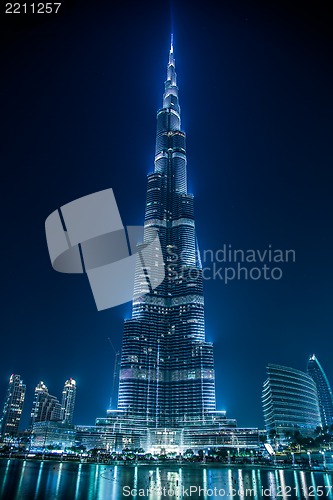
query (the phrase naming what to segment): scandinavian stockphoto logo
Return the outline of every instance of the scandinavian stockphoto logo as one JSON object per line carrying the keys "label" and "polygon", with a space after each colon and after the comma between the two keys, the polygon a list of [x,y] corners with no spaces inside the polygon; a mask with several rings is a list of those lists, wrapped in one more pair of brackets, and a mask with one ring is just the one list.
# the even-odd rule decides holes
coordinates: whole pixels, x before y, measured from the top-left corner
{"label": "scandinavian stockphoto logo", "polygon": [[[56,271],[64,273],[86,273],[88,278],[98,311],[125,303],[148,293],[162,283],[165,273],[162,251],[158,235],[154,229],[144,232],[143,226],[123,226],[114,194],[112,189],[107,189],[80,198],[71,202],[52,212],[46,220],[45,227],[47,243],[52,266]],[[139,277],[134,288],[135,276]]]}
{"label": "scandinavian stockphoto logo", "polygon": [[229,282],[236,281],[249,280],[256,281],[260,280],[271,281],[277,281],[282,279],[285,265],[296,262],[296,253],[294,249],[285,249],[273,248],[270,243],[267,248],[261,249],[245,249],[235,248],[230,244],[225,244],[217,250],[207,249],[200,253],[201,268],[186,265],[182,265],[186,251],[178,251],[177,245],[167,246],[167,256],[168,264],[167,268],[169,281],[177,282],[181,281],[196,282],[200,276],[204,281],[217,280],[221,280],[226,286]]}
{"label": "scandinavian stockphoto logo", "polygon": [[154,290],[163,282],[166,272],[168,281],[178,284],[198,281],[221,280],[226,285],[232,281],[249,280],[256,281],[261,279],[275,281],[282,279],[284,265],[296,260],[295,250],[274,249],[271,244],[265,250],[253,249],[234,249],[230,243],[217,250],[204,250],[199,256],[200,266],[189,265],[187,248],[179,251],[176,245],[168,245],[166,251],[166,266],[163,260],[163,255],[157,230],[151,227],[133,226],[123,226],[113,191],[111,188],[72,201],[50,214],[45,223],[47,244],[52,265],[55,270],[64,273],[86,273],[98,310],[104,310],[137,299]]}

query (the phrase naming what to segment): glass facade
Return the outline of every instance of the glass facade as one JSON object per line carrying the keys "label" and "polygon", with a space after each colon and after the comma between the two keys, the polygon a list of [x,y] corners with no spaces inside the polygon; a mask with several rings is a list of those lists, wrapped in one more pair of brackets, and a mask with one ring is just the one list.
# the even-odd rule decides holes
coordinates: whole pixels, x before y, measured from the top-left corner
{"label": "glass facade", "polygon": [[267,373],[268,377],[263,386],[262,401],[266,431],[275,431],[280,436],[286,435],[286,433],[293,433],[298,430],[302,434],[311,433],[317,427],[321,425],[321,421],[318,401],[317,388],[312,378],[304,372],[287,367],[273,364],[267,365]]}
{"label": "glass facade", "polygon": [[62,450],[69,448],[75,445],[76,433],[75,426],[61,422],[52,421],[34,422],[31,443],[31,451],[38,449],[41,450],[51,446],[55,449]]}
{"label": "glass facade", "polygon": [[89,426],[79,425],[75,426],[76,432],[76,446],[82,446],[89,450],[95,448],[105,450],[109,452],[113,451],[120,452],[125,448],[136,449],[140,448],[141,439],[140,438],[140,434],[132,428],[132,430],[126,429],[123,431],[115,431],[114,428],[109,426],[107,421],[103,426],[103,418],[96,426]]}
{"label": "glass facade", "polygon": [[[137,273],[136,277],[132,313],[132,318],[125,322],[120,370],[118,408],[126,418],[130,418],[148,428],[185,426],[197,421],[204,422],[216,408],[215,395],[215,380],[212,344],[205,340],[202,270],[196,238],[193,195],[187,192],[186,155],[185,134],[181,129],[181,122],[173,45],[171,43],[162,107],[157,114],[157,124],[154,172],[148,176],[143,244],[150,242],[158,234],[163,255],[165,280],[154,290],[145,273]],[[157,259],[154,265],[160,265]]]}
{"label": "glass facade", "polygon": [[5,402],[4,404],[2,417],[0,423],[1,437],[9,436],[14,436],[17,434],[22,412],[25,396],[26,386],[21,379],[20,375],[12,374],[10,377]]}
{"label": "glass facade", "polygon": [[331,387],[324,371],[321,365],[314,354],[309,359],[307,367],[307,371],[314,381],[317,388],[319,404],[322,426],[328,426],[333,425],[333,397]]}

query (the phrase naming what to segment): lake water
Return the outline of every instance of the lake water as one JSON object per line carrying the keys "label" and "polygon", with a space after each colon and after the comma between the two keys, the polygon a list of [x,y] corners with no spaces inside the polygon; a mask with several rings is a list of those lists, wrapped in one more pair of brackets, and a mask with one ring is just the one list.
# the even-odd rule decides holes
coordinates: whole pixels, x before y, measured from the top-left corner
{"label": "lake water", "polygon": [[333,500],[333,480],[332,473],[309,471],[275,470],[221,466],[217,464],[155,465],[112,465],[46,461],[42,462],[25,460],[3,459],[0,462],[0,499],[11,500],[114,500],[126,498],[133,499],[145,498],[150,500],[169,499],[202,499],[206,500],[216,498],[251,499],[313,499],[328,498]]}

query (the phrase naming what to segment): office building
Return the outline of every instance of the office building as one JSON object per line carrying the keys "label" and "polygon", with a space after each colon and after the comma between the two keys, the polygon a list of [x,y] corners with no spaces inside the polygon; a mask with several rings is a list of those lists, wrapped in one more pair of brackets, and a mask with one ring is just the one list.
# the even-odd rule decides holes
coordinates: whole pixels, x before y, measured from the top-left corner
{"label": "office building", "polygon": [[61,414],[61,420],[66,423],[71,424],[73,420],[74,408],[75,404],[76,392],[76,381],[71,378],[65,382],[64,388],[62,393]]}
{"label": "office building", "polygon": [[0,423],[1,437],[13,437],[17,434],[22,413],[26,390],[26,386],[21,379],[20,375],[12,374],[10,377],[6,396],[1,419]]}
{"label": "office building", "polygon": [[61,405],[58,399],[54,396],[49,393],[47,388],[43,381],[41,381],[36,385],[35,391],[31,414],[30,424],[32,428],[35,423],[42,422],[55,421],[59,421],[61,418]]}

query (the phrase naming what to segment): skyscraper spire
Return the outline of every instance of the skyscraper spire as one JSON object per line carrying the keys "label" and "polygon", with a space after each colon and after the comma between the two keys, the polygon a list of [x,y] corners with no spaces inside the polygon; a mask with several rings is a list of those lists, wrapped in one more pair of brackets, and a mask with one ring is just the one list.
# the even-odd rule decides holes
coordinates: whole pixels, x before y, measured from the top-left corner
{"label": "skyscraper spire", "polygon": [[176,82],[177,76],[175,70],[174,45],[173,47],[173,34],[171,34],[171,41],[169,54],[169,58],[167,68],[167,79],[165,83],[165,89],[163,97],[163,108],[172,108],[176,110],[180,113],[180,109],[178,101],[178,93],[177,80]]}
{"label": "skyscraper spire", "polygon": [[174,54],[173,39],[173,34],[171,34],[171,40],[169,54],[169,65],[171,65],[175,66]]}

